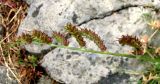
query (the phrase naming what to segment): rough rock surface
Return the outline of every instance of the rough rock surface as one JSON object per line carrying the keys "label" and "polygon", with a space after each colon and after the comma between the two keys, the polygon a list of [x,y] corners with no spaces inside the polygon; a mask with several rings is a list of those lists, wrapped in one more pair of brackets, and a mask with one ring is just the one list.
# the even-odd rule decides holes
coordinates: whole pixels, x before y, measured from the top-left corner
{"label": "rough rock surface", "polygon": [[9,77],[9,71],[5,68],[7,67],[1,66],[0,67],[0,84],[17,84],[17,81],[10,78]]}
{"label": "rough rock surface", "polygon": [[53,84],[52,81],[53,80],[48,77],[44,76],[42,76],[39,80],[37,84]]}
{"label": "rough rock surface", "polygon": [[[81,27],[90,29],[94,31],[103,39],[105,44],[110,52],[127,53],[131,48],[127,46],[122,47],[116,40],[122,35],[126,35],[126,34],[139,36],[139,37],[145,34],[150,34],[154,31],[150,31],[146,23],[142,18],[142,14],[146,13],[150,13],[156,16],[155,10],[151,7],[147,7],[147,5],[151,5],[155,7],[155,8],[159,8],[160,6],[158,5],[160,2],[159,0],[25,0],[30,3],[30,8],[28,12],[28,15],[22,23],[19,29],[19,35],[23,32],[28,32],[34,30],[32,29],[37,29],[46,32],[50,35],[52,31],[59,31],[64,32],[64,25],[69,22],[73,23]],[[68,84],[90,84],[94,83],[103,84],[127,84],[132,83],[132,84],[136,83],[140,76],[127,71],[143,71],[147,65],[141,63],[137,60],[119,57],[115,57],[108,55],[104,55],[88,53],[80,52],[66,49],[62,49],[56,48],[47,54],[42,61],[42,65],[47,71],[50,76],[57,81],[61,81]],[[97,46],[94,43],[87,39],[84,39],[88,42],[86,48],[90,49],[99,50]],[[80,47],[77,43],[74,38],[70,38],[70,47]]]}

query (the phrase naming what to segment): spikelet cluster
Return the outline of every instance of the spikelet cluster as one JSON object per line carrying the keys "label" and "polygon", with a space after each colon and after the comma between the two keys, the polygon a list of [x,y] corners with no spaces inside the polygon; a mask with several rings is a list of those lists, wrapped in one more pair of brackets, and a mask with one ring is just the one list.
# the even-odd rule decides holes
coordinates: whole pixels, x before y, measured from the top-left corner
{"label": "spikelet cluster", "polygon": [[82,36],[81,35],[81,34],[77,28],[75,27],[77,26],[75,26],[70,23],[68,23],[65,27],[65,28],[68,32],[69,33],[74,36],[81,47],[84,47],[86,44]]}
{"label": "spikelet cluster", "polygon": [[135,54],[139,54],[137,55],[142,54],[143,54],[143,49],[141,41],[135,36],[127,35],[122,35],[121,39],[120,37],[118,41],[119,41],[119,42],[122,46],[127,45],[131,46],[131,47],[135,48],[135,51],[131,53]]}
{"label": "spikelet cluster", "polygon": [[29,34],[24,34],[24,33],[16,39],[18,40],[16,41],[20,41],[24,43],[31,43],[32,42],[34,38],[36,38],[40,40],[44,43],[51,43],[52,42],[52,38],[50,37],[46,34],[42,32],[37,30],[33,30],[31,35]]}
{"label": "spikelet cluster", "polygon": [[[101,40],[101,38],[94,32],[88,29],[79,29],[75,26],[69,23],[69,24],[66,25],[65,28],[67,31],[67,33],[71,34],[74,38],[75,37],[80,46],[80,47],[84,47],[86,44],[85,40],[84,42],[84,37],[85,37],[93,41],[94,41],[95,44],[99,47],[101,51],[105,51],[107,49],[105,45],[104,44],[103,40]],[[28,43],[30,43],[34,40],[35,42],[35,40],[39,41],[43,43],[52,43],[52,38],[53,36],[53,39],[55,39],[63,45],[68,46],[69,44],[69,42],[67,38],[66,39],[66,35],[59,32],[57,32],[53,31],[52,36],[52,37],[49,37],[48,35],[43,32],[37,30],[33,30],[31,34],[32,35],[27,34],[23,34],[19,37],[18,38],[18,39],[23,40]]]}
{"label": "spikelet cluster", "polygon": [[67,39],[68,38],[64,38],[67,37],[65,35],[60,33],[61,32],[53,32],[52,37],[53,35],[53,39],[54,37],[57,41],[66,46],[68,46],[69,42]]}
{"label": "spikelet cluster", "polygon": [[127,45],[131,46],[135,48],[140,48],[142,45],[141,41],[135,36],[134,37],[130,35],[123,35],[121,36],[123,37],[119,38],[119,42],[122,46]]}
{"label": "spikelet cluster", "polygon": [[79,29],[75,26],[70,23],[68,23],[65,27],[65,28],[71,35],[75,37],[80,46],[82,47],[86,45],[86,43],[83,38],[84,37],[85,37],[93,41],[95,42],[93,43],[97,43],[96,44],[100,49],[101,51],[105,51],[107,49],[105,45],[104,44],[104,43],[98,35],[94,32],[90,30],[85,28],[86,29]]}
{"label": "spikelet cluster", "polygon": [[[30,34],[24,34],[24,33],[16,39],[18,40],[16,41],[21,41],[22,42],[23,40],[23,43],[30,43],[35,39],[37,39],[44,43],[48,43],[46,44],[51,43],[52,43],[52,38],[48,36],[48,35],[43,32],[37,30],[33,30],[30,36]],[[68,46],[69,42],[67,38],[65,38],[66,36],[65,35],[60,33],[61,32],[53,32],[52,35],[52,37],[62,44],[66,46]]]}
{"label": "spikelet cluster", "polygon": [[22,33],[22,35],[18,37],[17,41],[23,41],[25,43],[31,43],[32,41],[32,36],[31,35]]}
{"label": "spikelet cluster", "polygon": [[105,45],[104,44],[104,43],[96,33],[90,30],[85,28],[86,29],[82,29],[80,30],[81,34],[87,38],[88,38],[93,41],[95,42],[93,43],[97,43],[96,44],[100,49],[101,51],[105,51],[107,49]]}
{"label": "spikelet cluster", "polygon": [[48,35],[43,32],[37,30],[33,30],[32,35],[34,37],[38,38],[44,43],[52,43],[52,38],[48,36]]}

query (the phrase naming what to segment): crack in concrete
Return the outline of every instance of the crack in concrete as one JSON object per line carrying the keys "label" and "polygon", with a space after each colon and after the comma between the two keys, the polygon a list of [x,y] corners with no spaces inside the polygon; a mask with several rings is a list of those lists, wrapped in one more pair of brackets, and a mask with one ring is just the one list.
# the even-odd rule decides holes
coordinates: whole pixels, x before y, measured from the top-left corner
{"label": "crack in concrete", "polygon": [[96,20],[103,19],[114,14],[115,13],[117,13],[123,10],[124,10],[135,7],[146,7],[155,9],[154,5],[153,7],[151,7],[142,5],[138,5],[134,4],[136,5],[130,4],[126,4],[128,5],[122,5],[122,6],[118,8],[104,13],[99,15],[100,16],[91,17],[90,19],[80,22],[82,23],[77,24],[77,26],[80,26],[89,22],[93,20]]}

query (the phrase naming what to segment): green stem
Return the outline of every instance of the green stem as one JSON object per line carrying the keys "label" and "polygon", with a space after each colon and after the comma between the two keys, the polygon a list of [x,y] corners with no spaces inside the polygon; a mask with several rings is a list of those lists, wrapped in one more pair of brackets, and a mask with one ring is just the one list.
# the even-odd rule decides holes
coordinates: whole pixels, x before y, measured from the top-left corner
{"label": "green stem", "polygon": [[[151,62],[155,63],[156,62],[160,62],[160,58],[158,58],[154,59],[147,54],[143,55],[135,55],[129,54],[115,53],[104,51],[105,52],[92,50],[91,49],[81,48],[70,47],[61,45],[49,44],[51,47],[55,47],[68,49],[78,51],[92,53],[98,54],[102,54],[107,55],[105,54],[110,55],[121,57],[123,57],[134,58],[139,60]],[[40,44],[41,43],[33,42],[36,44]]]}
{"label": "green stem", "polygon": [[152,58],[148,55],[136,55],[126,54],[116,53],[108,52],[104,51],[106,52],[92,50],[83,48],[67,47],[69,46],[56,45],[52,44],[51,45],[52,47],[56,47],[61,48],[69,49],[78,51],[85,52],[93,53],[98,54],[105,54],[109,55],[118,56],[124,57],[133,58],[145,61],[156,62],[160,62],[160,59],[154,59]]}

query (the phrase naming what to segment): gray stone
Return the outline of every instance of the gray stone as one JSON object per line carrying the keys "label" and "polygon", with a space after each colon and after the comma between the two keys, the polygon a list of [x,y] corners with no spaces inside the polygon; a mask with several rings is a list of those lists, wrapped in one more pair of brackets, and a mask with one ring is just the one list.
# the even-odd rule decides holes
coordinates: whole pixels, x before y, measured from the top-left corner
{"label": "gray stone", "polygon": [[18,84],[16,80],[14,79],[9,78],[10,75],[12,77],[11,73],[10,73],[8,69],[7,71],[7,68],[3,66],[0,66],[0,84]]}
{"label": "gray stone", "polygon": [[52,84],[52,80],[50,79],[48,78],[50,77],[42,76],[39,80],[37,84]]}
{"label": "gray stone", "polygon": [[[68,84],[79,84],[77,83],[86,84],[90,84],[100,82],[100,80],[104,80],[104,79],[101,78],[106,78],[105,80],[109,81],[113,81],[110,79],[110,75],[116,74],[118,72],[123,73],[125,73],[121,75],[117,77],[117,78],[120,77],[120,78],[119,79],[125,80],[126,80],[126,83],[123,83],[123,81],[122,82],[121,84],[128,84],[127,80],[128,82],[133,81],[132,83],[136,83],[138,81],[136,80],[140,78],[140,75],[132,75],[135,74],[128,71],[142,72],[145,68],[144,64],[140,63],[136,60],[135,59],[131,59],[119,57],[114,57],[107,55],[98,55],[86,53],[79,52],[75,54],[72,54],[77,51],[75,51],[64,49],[60,49],[56,48],[56,49],[46,55],[44,59],[42,61],[42,66],[47,69],[49,75],[54,79],[60,81],[62,81]],[[122,79],[120,76],[125,77],[123,78]],[[115,75],[112,77],[116,77]],[[117,81],[114,82],[118,82],[118,80]],[[101,83],[104,84],[106,83]],[[50,67],[51,66],[53,67]],[[55,74],[57,75],[54,75]]]}
{"label": "gray stone", "polygon": [[[90,29],[99,35],[103,39],[105,44],[110,52],[121,53],[129,53],[132,49],[131,47],[127,46],[122,47],[117,40],[123,35],[129,34],[130,35],[135,35],[140,37],[146,34],[150,34],[154,33],[148,27],[145,21],[143,20],[142,15],[145,13],[150,13],[156,17],[157,16],[154,10],[154,8],[150,7],[145,7],[150,4],[156,8],[160,7],[158,6],[159,0],[99,0],[34,0],[30,5],[29,12],[28,10],[28,15],[25,19],[20,26],[18,34],[22,34],[22,32],[29,32],[33,30],[33,29],[37,29],[46,32],[51,35],[52,31],[57,31],[64,32],[64,25],[69,22],[73,23],[81,27]],[[145,71],[145,68],[148,67],[147,64],[144,64],[134,59],[130,59],[122,57],[116,57],[108,55],[104,55],[89,53],[80,52],[66,49],[62,49],[56,48],[47,54],[42,61],[42,65],[47,71],[50,76],[57,81],[61,81],[67,84],[88,84],[97,83],[106,84],[106,82],[110,84],[126,84],[130,83],[135,84],[141,76],[140,74],[134,74],[137,73],[142,73],[140,72]],[[90,49],[99,50],[99,48],[91,40],[85,39],[87,44],[86,48]],[[74,38],[69,38],[70,42],[69,46],[72,47],[79,47],[79,46]],[[159,44],[152,43],[156,46]],[[134,73],[129,72],[134,71]]]}
{"label": "gray stone", "polygon": [[38,45],[31,43],[33,44],[30,44],[24,45],[25,49],[32,54],[38,55],[42,54],[45,54],[51,50],[51,47],[49,45],[45,44],[38,44]]}

